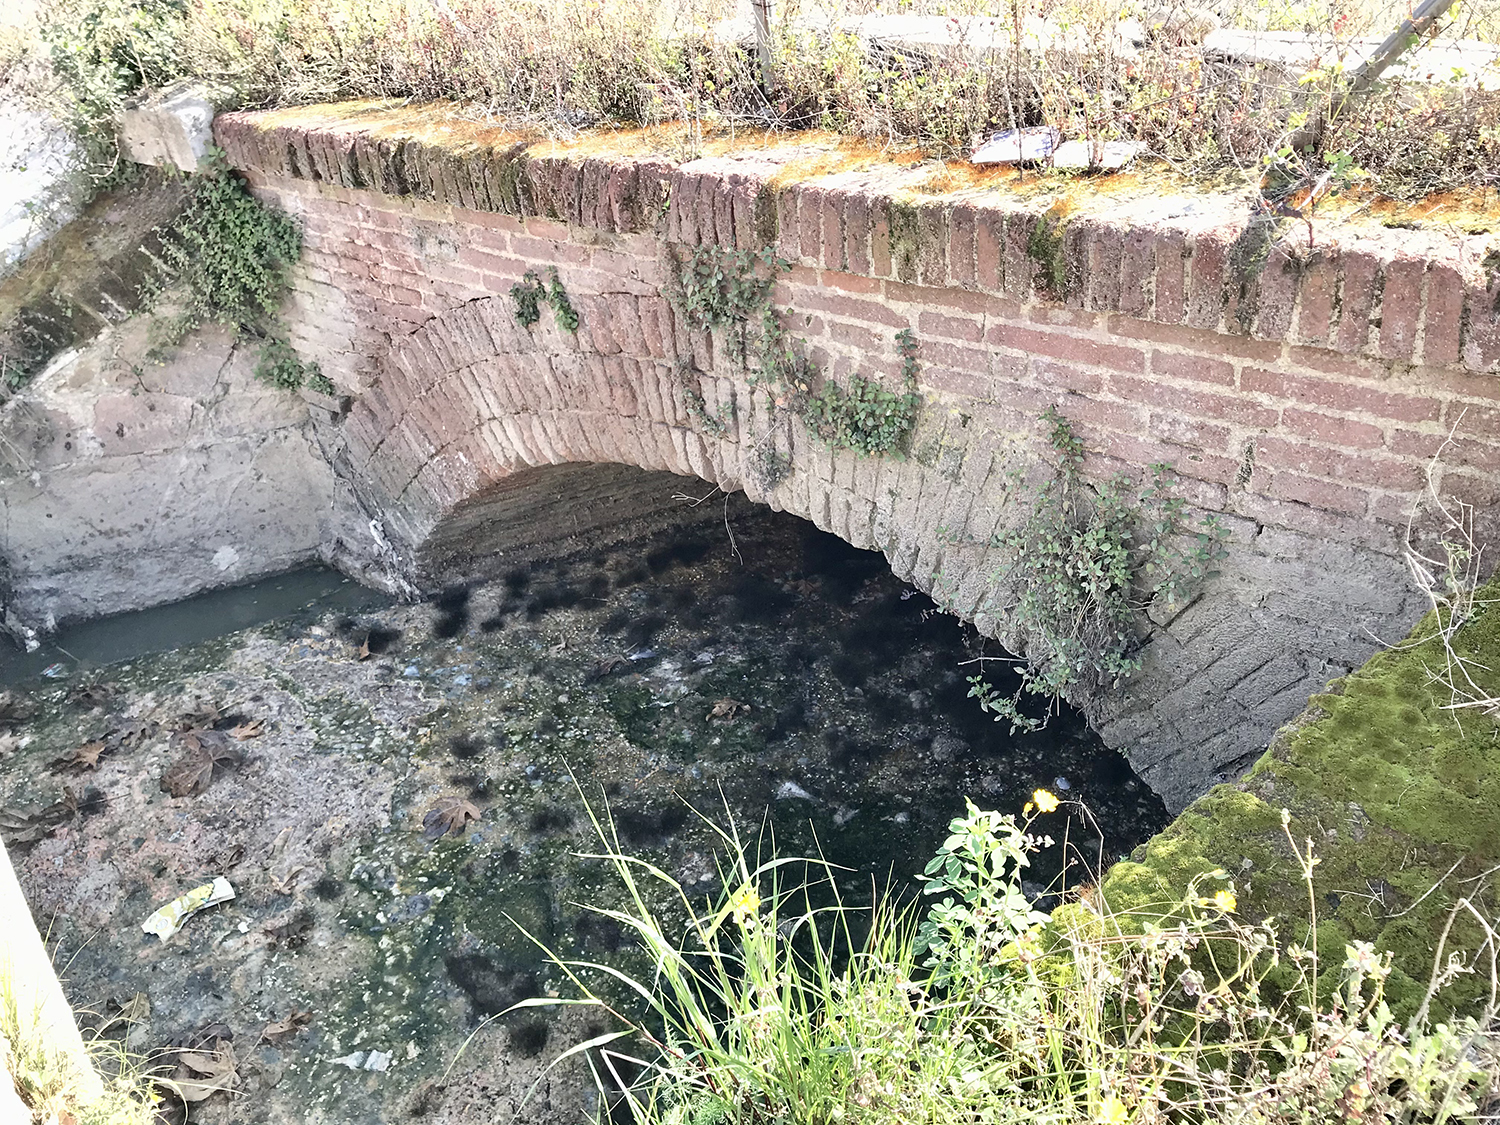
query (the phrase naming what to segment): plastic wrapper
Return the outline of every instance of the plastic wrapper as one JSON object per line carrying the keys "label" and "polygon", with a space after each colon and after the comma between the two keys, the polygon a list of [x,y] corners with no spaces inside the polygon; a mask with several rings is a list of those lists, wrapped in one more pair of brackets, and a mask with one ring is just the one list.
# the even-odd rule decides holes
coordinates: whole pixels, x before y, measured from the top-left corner
{"label": "plastic wrapper", "polygon": [[207,907],[236,898],[236,893],[226,878],[218,876],[213,881],[194,888],[158,909],[142,923],[142,930],[148,934],[153,934],[164,942],[179,931],[188,918]]}

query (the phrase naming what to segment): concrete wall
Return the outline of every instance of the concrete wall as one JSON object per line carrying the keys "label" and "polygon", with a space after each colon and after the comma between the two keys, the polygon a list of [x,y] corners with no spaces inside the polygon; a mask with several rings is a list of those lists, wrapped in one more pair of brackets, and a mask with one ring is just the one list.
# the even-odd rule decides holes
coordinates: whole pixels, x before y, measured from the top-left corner
{"label": "concrete wall", "polygon": [[89,345],[62,360],[0,407],[0,556],[9,566],[3,601],[12,624],[46,630],[60,622],[139,608],[337,555],[347,540],[371,546],[346,488],[340,485],[314,438],[304,399],[253,379],[254,351],[238,346],[224,329],[201,329],[162,365],[145,359],[151,322],[139,317],[107,330]]}
{"label": "concrete wall", "polygon": [[[1122,690],[1078,701],[1174,808],[1243,767],[1327,679],[1362,663],[1381,637],[1399,636],[1420,609],[1407,589],[1398,547],[1429,456],[1454,431],[1440,474],[1443,491],[1481,505],[1481,534],[1491,532],[1500,475],[1500,280],[1482,267],[1495,239],[1330,227],[1310,251],[1300,224],[1280,238],[1237,201],[1157,196],[1123,205],[982,187],[937,193],[932,170],[866,159],[850,172],[841,153],[810,161],[806,144],[751,148],[683,164],[553,145],[530,146],[441,116],[368,104],[219,117],[215,137],[263,196],[301,217],[307,246],[290,308],[296,342],[358,401],[340,435],[340,463],[420,579],[426,544],[498,482],[542,464],[605,461],[695,475],[804,516],[856,544],[883,549],[897,572],[991,634],[1020,645],[990,534],[1019,513],[1015,481],[1037,478],[1041,410],[1054,404],[1078,425],[1097,475],[1171,461],[1183,477],[1179,493],[1229,526],[1231,558],[1197,603],[1152,625],[1143,671]],[[895,374],[894,332],[917,331],[924,402],[909,460],[860,459],[823,448],[791,414],[754,389],[723,338],[689,330],[664,296],[671,251],[705,243],[753,249],[769,243],[795,264],[774,295],[825,374]],[[556,266],[583,320],[575,337],[547,316],[529,331],[516,325],[507,292],[526,270]],[[681,370],[708,408],[730,422],[722,437],[693,415]],[[756,470],[768,448],[790,455],[794,472],[777,484]]]}

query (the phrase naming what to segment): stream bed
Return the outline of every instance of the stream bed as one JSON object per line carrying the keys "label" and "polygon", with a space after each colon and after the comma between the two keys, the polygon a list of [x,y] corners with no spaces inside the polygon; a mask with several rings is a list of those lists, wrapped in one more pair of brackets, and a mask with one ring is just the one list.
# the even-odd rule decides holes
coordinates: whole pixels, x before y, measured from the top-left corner
{"label": "stream bed", "polygon": [[[1062,881],[1075,886],[1167,823],[1162,802],[1069,711],[1038,734],[1012,737],[967,697],[975,660],[1004,654],[893,577],[882,557],[735,498],[721,523],[683,528],[669,537],[524,570],[417,605],[390,605],[369,594],[308,595],[271,622],[89,669],[64,661],[55,680],[27,664],[0,703],[0,821],[26,893],[82,1019],[169,1069],[184,1047],[222,1060],[224,1086],[186,1110],[191,1121],[265,1124],[576,1122],[594,1113],[596,1093],[581,1060],[548,1071],[555,1055],[606,1027],[600,1015],[579,1008],[535,1009],[495,1018],[518,999],[569,992],[536,943],[572,957],[629,965],[636,954],[622,929],[579,904],[614,905],[620,894],[600,862],[580,857],[600,846],[584,803],[613,819],[622,847],[662,866],[694,897],[718,893],[716,838],[694,810],[790,854],[819,854],[837,866],[850,902],[868,901],[871,885],[906,890],[965,803],[1017,813],[1038,786],[1067,799],[1047,829],[1061,843],[1037,855],[1026,889],[1047,905]],[[163,903],[221,875],[237,897],[194,916],[166,942],[141,932],[141,922]],[[156,610],[113,620],[110,630],[163,636]],[[228,600],[192,618],[237,627]]]}

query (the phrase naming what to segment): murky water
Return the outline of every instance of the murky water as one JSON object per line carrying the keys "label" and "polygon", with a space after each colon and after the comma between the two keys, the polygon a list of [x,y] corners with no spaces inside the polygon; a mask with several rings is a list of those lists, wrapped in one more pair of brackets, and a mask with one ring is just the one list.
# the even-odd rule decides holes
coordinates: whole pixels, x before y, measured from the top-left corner
{"label": "murky water", "polygon": [[[967,675],[995,648],[895,579],[879,555],[855,550],[791,517],[731,504],[732,542],[721,525],[526,571],[419,606],[329,606],[290,582],[283,590],[299,611],[255,629],[52,682],[29,675],[24,721],[11,721],[10,758],[0,770],[0,804],[24,812],[46,808],[69,785],[81,808],[51,833],[15,850],[36,913],[51,921],[74,1001],[97,1010],[149,997],[142,1045],[181,1043],[209,1028],[233,1033],[245,1098],[212,1097],[193,1109],[198,1121],[385,1122],[418,1111],[430,1122],[573,1121],[590,1109],[587,1081],[576,1070],[554,1072],[524,1109],[520,1103],[552,1055],[599,1028],[586,1013],[527,1014],[484,1025],[456,1063],[466,1035],[518,999],[568,990],[530,938],[566,955],[630,965],[632,946],[619,926],[582,907],[620,901],[600,864],[579,857],[598,848],[583,800],[612,817],[622,846],[657,863],[694,896],[716,894],[721,851],[696,811],[774,841],[782,854],[825,855],[856,902],[873,885],[909,886],[970,796],[979,806],[1017,812],[1039,785],[1072,800],[1046,826],[1061,843],[1037,855],[1028,889],[1078,883],[1166,823],[1162,803],[1069,712],[1040,734],[1011,738],[967,697]],[[196,795],[170,797],[157,784],[183,747],[183,727],[245,733],[242,761]],[[160,903],[220,873],[234,882],[239,898],[196,918],[166,946],[140,934],[139,921]],[[461,835],[430,838],[431,814],[464,801],[477,817]],[[91,770],[55,765],[56,759],[95,739],[111,747]],[[305,1029],[267,1043],[261,1031],[293,1010],[314,1013]],[[388,1071],[350,1070],[351,1051],[390,1052]],[[164,637],[163,610],[135,616],[141,637]]]}
{"label": "murky water", "polygon": [[45,638],[37,649],[28,653],[0,638],[0,686],[22,684],[51,669],[54,676],[67,677],[148,654],[181,648],[272,621],[331,611],[360,612],[388,606],[391,599],[326,567],[314,566],[237,586],[206,592],[182,601],[142,611],[119,614],[70,625]]}

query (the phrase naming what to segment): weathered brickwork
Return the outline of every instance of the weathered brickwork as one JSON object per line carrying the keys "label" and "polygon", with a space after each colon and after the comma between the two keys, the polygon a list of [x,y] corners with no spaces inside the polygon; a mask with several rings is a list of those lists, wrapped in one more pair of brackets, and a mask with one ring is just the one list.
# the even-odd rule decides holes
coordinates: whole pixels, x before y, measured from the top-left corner
{"label": "weathered brickwork", "polygon": [[[1087,441],[1091,472],[1139,474],[1155,461],[1175,464],[1184,497],[1229,525],[1231,560],[1202,600],[1152,634],[1143,673],[1123,696],[1086,702],[1103,730],[1175,805],[1242,762],[1330,676],[1363,661],[1375,633],[1397,635],[1417,609],[1403,582],[1398,540],[1438,449],[1442,490],[1481,506],[1483,534],[1500,488],[1500,276],[1485,270],[1485,237],[1439,240],[1417,232],[1339,228],[1309,253],[1303,226],[1271,244],[1233,201],[1158,199],[1066,215],[994,191],[934,197],[909,190],[921,170],[875,169],[795,179],[775,148],[673,165],[657,158],[586,156],[457,128],[403,127],[400,115],[380,108],[220,116],[215,136],[257,190],[302,218],[306,245],[291,310],[295,341],[356,401],[341,434],[347,471],[419,573],[424,543],[456,512],[468,512],[509,475],[539,465],[600,461],[691,474],[801,515],[858,545],[881,548],[899,573],[993,635],[1008,637],[1001,564],[988,543],[1037,471],[1041,410],[1055,404]],[[749,249],[772,243],[794,266],[774,287],[788,327],[827,376],[897,375],[896,331],[912,328],[919,342],[924,406],[907,460],[865,459],[830,451],[759,390],[723,338],[690,330],[663,294],[671,249],[707,242]],[[529,330],[516,323],[509,291],[527,269],[556,268],[582,320],[574,335],[547,313]]]}

